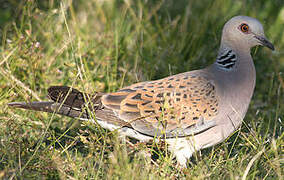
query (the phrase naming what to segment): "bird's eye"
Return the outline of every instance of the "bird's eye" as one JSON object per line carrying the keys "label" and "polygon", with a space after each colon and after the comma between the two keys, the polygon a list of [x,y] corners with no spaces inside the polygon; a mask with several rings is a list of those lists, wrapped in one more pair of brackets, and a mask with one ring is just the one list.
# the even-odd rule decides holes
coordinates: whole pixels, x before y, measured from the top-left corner
{"label": "bird's eye", "polygon": [[244,23],[240,25],[240,30],[244,33],[248,33],[249,31],[249,26],[246,24]]}

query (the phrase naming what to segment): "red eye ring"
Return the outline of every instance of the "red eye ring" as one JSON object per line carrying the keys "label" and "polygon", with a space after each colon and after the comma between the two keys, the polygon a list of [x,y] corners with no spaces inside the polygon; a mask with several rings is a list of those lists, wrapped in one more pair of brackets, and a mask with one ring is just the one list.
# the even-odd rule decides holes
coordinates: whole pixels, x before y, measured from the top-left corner
{"label": "red eye ring", "polygon": [[249,26],[245,23],[244,23],[240,25],[240,30],[244,33],[248,33],[249,31]]}

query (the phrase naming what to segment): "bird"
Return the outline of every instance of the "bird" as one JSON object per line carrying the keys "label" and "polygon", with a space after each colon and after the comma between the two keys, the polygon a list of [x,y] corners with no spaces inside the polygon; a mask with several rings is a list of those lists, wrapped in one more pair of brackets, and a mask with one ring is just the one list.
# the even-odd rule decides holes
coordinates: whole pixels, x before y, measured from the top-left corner
{"label": "bird", "polygon": [[179,165],[186,168],[187,162],[194,153],[202,149],[210,147],[222,142],[239,128],[247,112],[254,91],[256,79],[256,72],[253,60],[250,52],[252,47],[259,46],[265,46],[274,51],[274,46],[265,36],[262,24],[256,18],[245,16],[235,16],[228,20],[225,24],[222,31],[220,46],[215,62],[205,68],[182,73],[156,80],[136,83],[132,85],[122,88],[115,92],[105,93],[99,92],[91,94],[84,93],[71,87],[63,86],[51,86],[48,90],[49,101],[27,102],[12,102],[7,105],[13,108],[20,108],[53,113],[98,123],[101,127],[112,131],[116,131],[123,136],[127,136],[143,142],[156,141],[165,142]]}

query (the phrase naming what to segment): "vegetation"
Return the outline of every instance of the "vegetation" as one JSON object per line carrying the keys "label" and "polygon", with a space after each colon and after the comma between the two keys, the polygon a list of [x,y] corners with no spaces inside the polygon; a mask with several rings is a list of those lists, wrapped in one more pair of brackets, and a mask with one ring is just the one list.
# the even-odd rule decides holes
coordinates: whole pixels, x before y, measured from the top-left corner
{"label": "vegetation", "polygon": [[[202,1],[172,0],[133,0],[92,0],[62,1],[48,0],[44,1],[28,0],[20,1],[9,0],[1,2],[0,21],[0,55],[0,178],[11,179],[102,179],[218,179],[283,179],[283,154],[284,134],[283,130],[284,112],[284,0],[267,1],[263,0],[206,0]],[[135,143],[131,140],[121,141],[115,132],[106,131],[94,124],[56,115],[8,108],[7,102],[46,100],[47,88],[51,85],[68,85],[89,93],[96,91],[112,92],[122,87],[136,82],[161,78],[169,75],[204,67],[213,62],[216,57],[223,24],[232,17],[241,14],[255,17],[262,22],[267,36],[275,45],[276,51],[272,52],[265,48],[254,48],[252,52],[257,70],[257,83],[255,93],[242,127],[223,143],[197,153],[192,157],[187,169],[180,170],[164,145],[148,145],[141,143]]]}

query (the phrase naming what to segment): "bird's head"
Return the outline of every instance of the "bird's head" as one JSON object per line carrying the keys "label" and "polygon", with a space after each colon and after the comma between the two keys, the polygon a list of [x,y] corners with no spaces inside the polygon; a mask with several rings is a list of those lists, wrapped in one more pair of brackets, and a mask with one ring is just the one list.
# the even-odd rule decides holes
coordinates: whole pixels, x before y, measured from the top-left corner
{"label": "bird's head", "polygon": [[272,43],[268,41],[264,33],[263,27],[261,23],[256,19],[251,17],[245,16],[236,16],[232,18],[224,25],[222,36],[222,41],[228,45],[237,46],[244,48],[250,49],[251,48],[258,45],[265,46],[271,49],[272,50],[274,50],[274,47]]}

